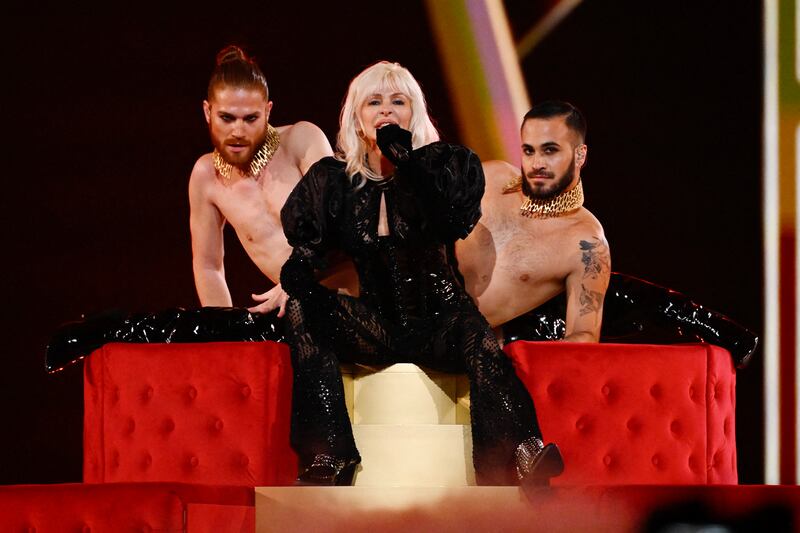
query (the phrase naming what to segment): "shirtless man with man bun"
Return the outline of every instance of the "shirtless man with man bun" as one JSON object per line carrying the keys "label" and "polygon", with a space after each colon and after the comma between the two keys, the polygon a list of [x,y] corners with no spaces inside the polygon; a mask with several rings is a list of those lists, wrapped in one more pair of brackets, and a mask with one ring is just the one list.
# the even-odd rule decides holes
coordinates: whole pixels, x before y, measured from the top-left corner
{"label": "shirtless man with man bun", "polygon": [[[251,260],[276,286],[262,294],[252,296],[258,303],[249,311],[265,313],[277,308],[281,317],[287,296],[278,283],[281,267],[291,252],[280,223],[280,212],[289,194],[311,165],[321,158],[332,154],[330,144],[321,130],[312,123],[302,121],[291,125],[273,127],[268,123],[272,105],[266,80],[258,65],[238,47],[230,46],[220,51],[209,83],[207,100],[202,103],[214,150],[200,157],[193,168],[189,182],[190,222],[195,286],[202,306],[229,307],[233,304],[225,278],[223,234],[224,224],[230,223]],[[347,285],[346,281],[331,280],[332,286]]]}

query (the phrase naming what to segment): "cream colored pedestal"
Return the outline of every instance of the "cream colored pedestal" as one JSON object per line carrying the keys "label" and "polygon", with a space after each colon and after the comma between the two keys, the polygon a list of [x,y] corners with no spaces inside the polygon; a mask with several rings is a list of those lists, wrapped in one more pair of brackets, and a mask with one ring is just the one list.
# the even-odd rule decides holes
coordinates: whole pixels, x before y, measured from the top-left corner
{"label": "cream colored pedestal", "polygon": [[384,368],[371,368],[358,365],[344,366],[342,370],[346,399],[357,445],[362,456],[362,463],[355,480],[355,486],[376,487],[464,486],[475,485],[469,412],[469,390],[467,376],[424,371],[414,364],[397,364]]}

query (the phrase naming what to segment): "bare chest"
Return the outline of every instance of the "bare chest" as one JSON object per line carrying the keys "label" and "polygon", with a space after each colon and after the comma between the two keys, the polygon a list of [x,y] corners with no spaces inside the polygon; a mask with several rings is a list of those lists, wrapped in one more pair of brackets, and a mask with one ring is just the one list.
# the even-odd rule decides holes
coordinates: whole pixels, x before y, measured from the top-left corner
{"label": "bare chest", "polygon": [[567,262],[563,259],[562,246],[557,237],[549,232],[514,231],[504,235],[500,240],[501,245],[497,250],[497,273],[503,276],[511,284],[522,286],[533,286],[548,282],[560,282],[568,275]]}
{"label": "bare chest", "polygon": [[569,272],[569,260],[564,240],[565,228],[561,221],[532,219],[519,215],[516,204],[493,214],[482,221],[490,238],[484,238],[480,252],[481,257],[494,257],[492,277],[506,285],[523,290],[527,287],[534,287],[549,283],[561,283]]}
{"label": "bare chest", "polygon": [[280,226],[280,212],[288,196],[301,177],[298,169],[276,158],[262,173],[258,179],[250,178],[240,179],[228,184],[219,179],[214,189],[213,201],[228,223],[230,223],[243,240],[261,240],[266,232],[272,235]]}

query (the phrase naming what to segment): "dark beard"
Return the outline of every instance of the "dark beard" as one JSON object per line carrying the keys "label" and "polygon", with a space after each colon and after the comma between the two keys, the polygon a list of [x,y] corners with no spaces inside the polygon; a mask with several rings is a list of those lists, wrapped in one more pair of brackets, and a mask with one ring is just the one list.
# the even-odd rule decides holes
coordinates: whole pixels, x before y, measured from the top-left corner
{"label": "dark beard", "polygon": [[521,170],[523,178],[521,184],[523,194],[527,197],[538,200],[549,200],[561,194],[568,188],[574,177],[575,166],[575,162],[573,158],[567,170],[561,177],[557,179],[555,186],[552,190],[546,193],[542,193],[534,192],[529,183],[524,171]]}
{"label": "dark beard", "polygon": [[224,146],[224,141],[220,141],[213,135],[209,125],[209,133],[212,144],[225,162],[237,168],[242,172],[246,172],[250,169],[250,165],[253,159],[264,143],[268,134],[268,124],[267,124],[262,135],[260,137],[254,144],[254,148],[246,162],[238,163],[230,161],[226,158],[226,153],[223,148]]}

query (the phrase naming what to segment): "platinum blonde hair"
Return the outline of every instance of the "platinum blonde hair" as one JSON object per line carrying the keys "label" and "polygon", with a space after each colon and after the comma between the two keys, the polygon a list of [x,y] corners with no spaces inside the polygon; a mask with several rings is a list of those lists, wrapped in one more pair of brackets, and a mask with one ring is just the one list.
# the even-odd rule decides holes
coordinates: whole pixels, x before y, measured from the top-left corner
{"label": "platinum blonde hair", "polygon": [[407,69],[396,63],[381,61],[365,69],[351,81],[340,115],[340,128],[337,139],[337,157],[346,162],[346,173],[351,179],[358,173],[369,179],[378,180],[383,179],[368,167],[366,157],[369,147],[363,135],[363,127],[360,117],[360,111],[365,101],[372,95],[388,90],[406,95],[409,99],[412,113],[410,124],[412,136],[412,145],[415,149],[439,140],[439,135],[428,114],[427,105],[419,84]]}

